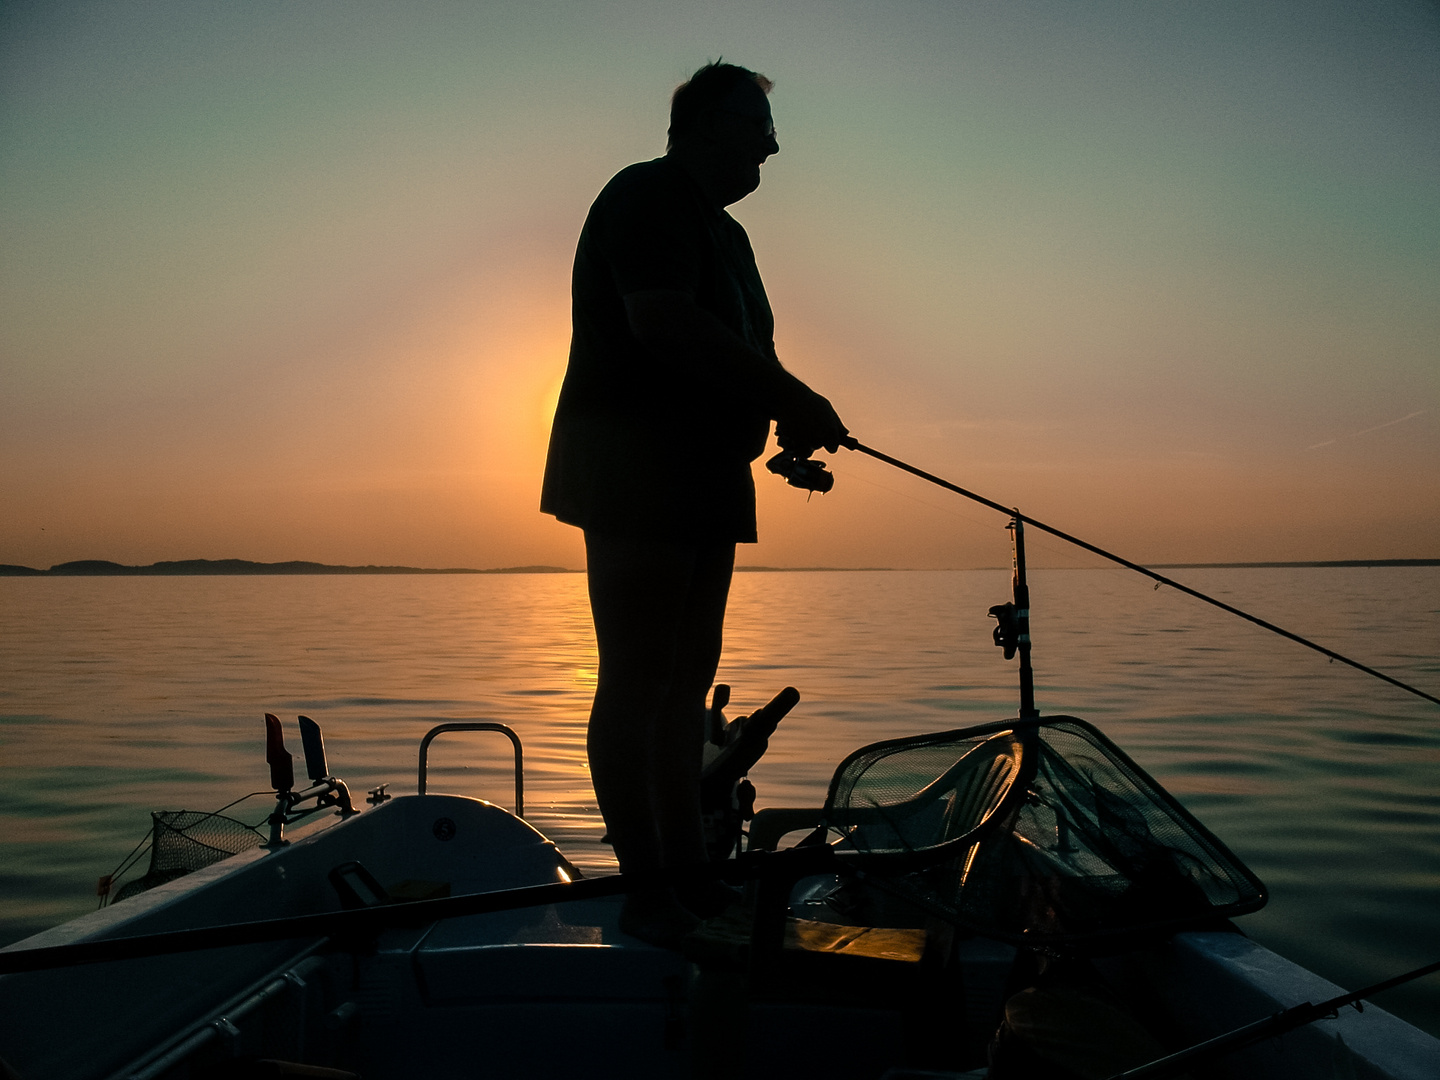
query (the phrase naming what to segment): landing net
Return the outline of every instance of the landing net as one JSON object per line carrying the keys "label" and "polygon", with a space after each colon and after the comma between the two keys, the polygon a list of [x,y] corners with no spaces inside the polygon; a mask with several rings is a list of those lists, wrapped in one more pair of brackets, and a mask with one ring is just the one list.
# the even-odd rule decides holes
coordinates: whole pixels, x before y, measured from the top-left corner
{"label": "landing net", "polygon": [[153,811],[152,816],[151,858],[149,869],[143,877],[127,883],[115,892],[111,902],[119,901],[259,845],[265,836],[260,829],[221,814],[190,811]]}
{"label": "landing net", "polygon": [[1263,885],[1212,833],[1092,725],[1076,718],[1058,717],[889,741],[857,752],[837,769],[826,805],[826,820],[853,848],[878,856],[876,874],[891,854],[901,866],[928,850],[937,856],[930,867],[876,882],[927,911],[988,937],[1041,949],[1090,951],[1119,946],[1137,936],[1167,933],[1259,909],[1267,899]]}

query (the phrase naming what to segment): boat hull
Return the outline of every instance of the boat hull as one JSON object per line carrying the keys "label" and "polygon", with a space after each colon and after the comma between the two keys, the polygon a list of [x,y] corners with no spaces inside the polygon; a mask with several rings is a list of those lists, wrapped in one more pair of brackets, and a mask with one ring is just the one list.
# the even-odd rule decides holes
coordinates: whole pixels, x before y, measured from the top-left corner
{"label": "boat hull", "polygon": [[[919,1045],[955,1072],[983,1065],[985,1036],[997,1023],[1012,950],[979,938],[961,944],[959,969],[946,984],[917,982],[913,962],[818,955],[798,973],[762,986],[752,981],[742,963],[696,962],[626,937],[617,930],[618,898],[453,918],[422,927],[396,927],[364,941],[293,940],[0,976],[0,1054],[22,1077],[85,1080],[202,1076],[241,1061],[271,1058],[353,1070],[371,1080],[411,1077],[709,1076],[871,1078],[913,1057]],[[453,795],[406,796],[316,829],[277,851],[255,849],[10,947],[17,949],[340,910],[330,871],[356,861],[385,886],[468,894],[569,880],[568,866],[547,838],[499,807]],[[1103,969],[1114,985],[1155,1013],[1176,1046],[1206,1038],[1300,1001],[1330,997],[1339,990],[1236,933],[1187,933],[1158,947],[1105,960]],[[1412,1080],[1440,1076],[1440,1042],[1371,1006],[1232,1056],[1192,1075],[1241,1078],[1334,1075]]]}

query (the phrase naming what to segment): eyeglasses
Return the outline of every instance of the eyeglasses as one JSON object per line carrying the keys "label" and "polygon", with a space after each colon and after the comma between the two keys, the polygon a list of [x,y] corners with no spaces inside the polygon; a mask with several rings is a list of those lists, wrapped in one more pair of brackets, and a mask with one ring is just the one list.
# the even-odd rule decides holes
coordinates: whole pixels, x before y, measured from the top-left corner
{"label": "eyeglasses", "polygon": [[777,130],[771,117],[721,108],[720,112],[727,115],[754,125],[762,136],[772,139],[777,139]]}

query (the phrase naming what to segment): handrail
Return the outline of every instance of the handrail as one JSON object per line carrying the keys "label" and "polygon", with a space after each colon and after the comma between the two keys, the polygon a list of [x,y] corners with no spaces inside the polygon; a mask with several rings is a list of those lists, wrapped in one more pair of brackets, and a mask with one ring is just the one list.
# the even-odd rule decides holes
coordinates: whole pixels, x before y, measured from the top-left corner
{"label": "handrail", "polygon": [[523,819],[524,815],[523,790],[523,752],[519,737],[509,726],[496,722],[453,722],[439,725],[433,728],[422,738],[419,748],[417,791],[421,796],[426,793],[427,756],[430,743],[440,734],[458,731],[494,731],[505,735],[513,743],[515,764],[515,815]]}

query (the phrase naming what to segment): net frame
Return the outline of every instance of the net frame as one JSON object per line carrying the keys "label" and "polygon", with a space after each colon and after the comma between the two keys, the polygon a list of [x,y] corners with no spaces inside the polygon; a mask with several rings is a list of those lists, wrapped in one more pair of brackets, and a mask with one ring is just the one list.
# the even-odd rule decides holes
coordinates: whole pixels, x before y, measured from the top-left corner
{"label": "net frame", "polygon": [[[1214,834],[1095,726],[1075,716],[1056,716],[1020,720],[1014,719],[872,744],[853,752],[837,767],[827,794],[823,820],[841,838],[836,842],[877,887],[936,917],[986,937],[1051,953],[1097,953],[1130,947],[1139,938],[1154,938],[1258,910],[1269,898],[1263,883]],[[971,750],[1005,736],[1020,746],[1020,761],[1006,793],[972,830],[952,838],[939,831],[894,838],[895,815],[878,806],[856,805],[877,765],[899,755],[971,744]],[[1075,824],[1080,844],[1067,848],[1063,830]],[[1053,841],[1036,825],[1048,815],[1057,832]],[[1135,898],[1142,895],[1157,908],[1147,914]],[[1121,866],[1136,876],[1102,872]]]}

